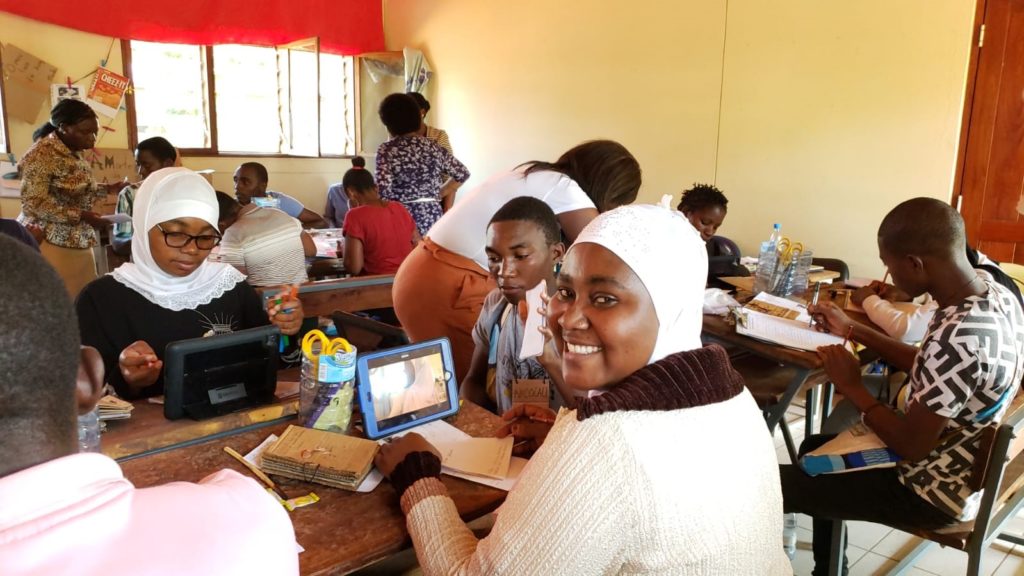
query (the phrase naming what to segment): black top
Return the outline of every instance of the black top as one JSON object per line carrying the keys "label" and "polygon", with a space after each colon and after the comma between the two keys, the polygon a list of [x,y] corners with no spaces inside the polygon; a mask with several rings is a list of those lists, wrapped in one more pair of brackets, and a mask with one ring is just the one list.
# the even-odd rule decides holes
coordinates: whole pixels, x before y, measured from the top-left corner
{"label": "black top", "polygon": [[123,398],[144,397],[163,394],[163,376],[159,377],[155,384],[133,394],[124,381],[119,368],[118,357],[123,350],[135,341],[142,340],[148,343],[160,359],[164,360],[165,348],[170,342],[268,325],[269,320],[259,296],[249,284],[242,281],[218,298],[195,309],[173,311],[154,304],[137,292],[108,275],[91,282],[80,293],[76,302],[82,344],[95,347],[103,357],[107,380]]}

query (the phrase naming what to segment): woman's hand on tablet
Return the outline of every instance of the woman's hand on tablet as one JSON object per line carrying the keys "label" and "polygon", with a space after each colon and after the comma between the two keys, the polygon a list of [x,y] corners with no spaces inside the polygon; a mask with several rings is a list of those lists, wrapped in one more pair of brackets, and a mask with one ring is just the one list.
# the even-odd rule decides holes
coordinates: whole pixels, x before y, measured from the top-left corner
{"label": "woman's hand on tablet", "polygon": [[441,459],[441,454],[436,448],[420,435],[413,431],[381,445],[375,459],[375,465],[384,476],[389,478],[394,470],[409,454],[417,452],[431,452]]}
{"label": "woman's hand on tablet", "polygon": [[144,341],[140,340],[131,344],[123,350],[119,356],[119,366],[121,374],[126,384],[132,388],[143,388],[154,384],[160,375],[162,368],[162,362],[158,358],[150,345]]}
{"label": "woman's hand on tablet", "polygon": [[297,286],[284,286],[276,295],[268,300],[268,307],[267,311],[270,321],[281,330],[282,334],[293,335],[299,332],[304,318],[301,300],[297,296]]}
{"label": "woman's hand on tablet", "polygon": [[497,431],[496,436],[501,439],[512,434],[515,440],[513,451],[513,455],[528,455],[533,453],[541,446],[554,423],[556,418],[555,412],[550,409],[520,403],[501,416],[507,423]]}

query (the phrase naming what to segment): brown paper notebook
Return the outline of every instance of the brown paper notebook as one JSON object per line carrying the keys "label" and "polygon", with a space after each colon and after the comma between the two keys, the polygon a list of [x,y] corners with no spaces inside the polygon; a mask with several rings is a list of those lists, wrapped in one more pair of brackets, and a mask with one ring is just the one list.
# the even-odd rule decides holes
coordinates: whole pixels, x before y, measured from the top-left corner
{"label": "brown paper notebook", "polygon": [[314,482],[354,491],[373,466],[373,460],[378,448],[377,442],[336,433],[300,427],[292,425],[288,427],[278,440],[263,453],[261,466],[266,472],[309,482]]}

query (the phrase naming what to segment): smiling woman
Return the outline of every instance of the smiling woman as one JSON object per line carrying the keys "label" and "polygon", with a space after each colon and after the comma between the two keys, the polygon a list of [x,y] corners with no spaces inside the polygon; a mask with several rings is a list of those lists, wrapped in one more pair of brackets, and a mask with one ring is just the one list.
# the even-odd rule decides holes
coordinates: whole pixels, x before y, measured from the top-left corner
{"label": "smiling woman", "polygon": [[461,525],[457,510],[438,478],[441,466],[436,450],[415,432],[381,448],[376,463],[397,491],[424,573],[491,574],[793,574],[780,544],[782,501],[773,444],[758,408],[720,346],[700,347],[706,256],[700,238],[680,213],[655,206],[625,206],[600,215],[585,227],[568,251],[546,316],[562,358],[565,383],[589,394],[574,410],[555,415],[534,407],[517,410],[523,421],[512,421],[510,429],[554,421],[554,425],[509,495],[489,536],[481,541]]}
{"label": "smiling woman", "polygon": [[167,344],[173,341],[261,326],[273,322],[286,334],[296,334],[303,318],[300,302],[287,312],[273,308],[265,311],[257,293],[244,281],[245,276],[229,265],[207,261],[210,251],[221,240],[217,230],[219,209],[214,190],[202,177],[184,168],[165,168],[152,173],[144,182],[135,197],[133,224],[136,231],[133,262],[120,266],[110,275],[92,282],[83,290],[76,303],[83,342],[98,349],[103,357],[108,380],[124,398],[162,394],[162,357]]}

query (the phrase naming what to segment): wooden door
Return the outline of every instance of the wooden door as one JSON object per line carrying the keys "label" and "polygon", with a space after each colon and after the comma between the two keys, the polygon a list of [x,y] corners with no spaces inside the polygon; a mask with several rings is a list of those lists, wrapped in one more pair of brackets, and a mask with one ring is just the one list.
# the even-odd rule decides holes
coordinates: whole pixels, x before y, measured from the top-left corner
{"label": "wooden door", "polygon": [[976,35],[980,44],[973,87],[973,99],[969,85],[968,94],[969,118],[965,112],[966,142],[962,156],[964,160],[958,188],[961,212],[965,220],[969,243],[998,261],[1024,263],[1024,216],[1017,211],[1024,198],[1024,0],[983,0],[983,26]]}

